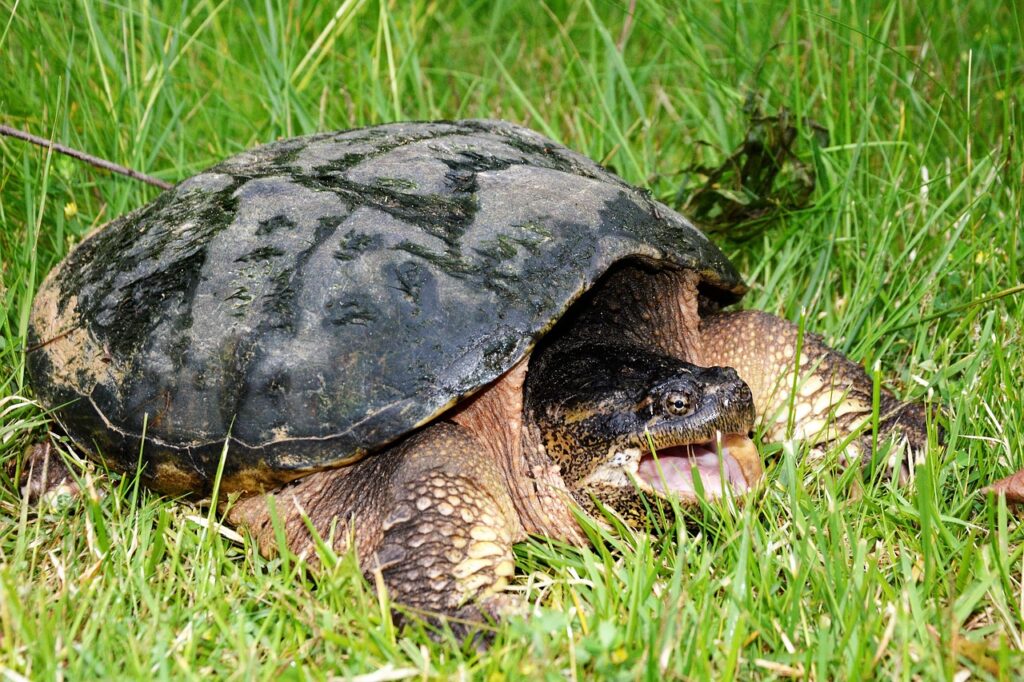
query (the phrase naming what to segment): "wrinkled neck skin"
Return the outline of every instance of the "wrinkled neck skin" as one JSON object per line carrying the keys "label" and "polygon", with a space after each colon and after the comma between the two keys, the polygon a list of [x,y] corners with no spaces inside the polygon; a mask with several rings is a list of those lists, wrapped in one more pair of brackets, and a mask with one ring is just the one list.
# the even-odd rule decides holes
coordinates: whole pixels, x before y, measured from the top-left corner
{"label": "wrinkled neck skin", "polygon": [[643,498],[671,490],[687,503],[696,500],[693,468],[722,488],[741,490],[760,473],[756,451],[746,434],[753,427],[753,404],[749,389],[730,368],[698,366],[702,358],[698,313],[698,274],[688,271],[647,271],[642,264],[621,266],[603,279],[540,344],[531,357],[525,388],[525,419],[540,432],[544,452],[558,467],[568,492],[585,510],[595,511],[594,499],[616,510],[630,525],[643,525],[648,506]]}
{"label": "wrinkled neck skin", "polygon": [[699,292],[700,275],[690,270],[652,270],[639,263],[627,263],[619,266],[603,278],[573,310],[570,318],[558,326],[564,328],[556,338],[564,345],[574,343],[588,343],[627,346],[638,350],[665,355],[697,365],[703,365],[704,351],[701,340],[699,311],[701,300]]}
{"label": "wrinkled neck skin", "polygon": [[554,538],[576,545],[588,544],[576,521],[570,505],[571,496],[557,466],[545,452],[539,430],[526,416],[523,405],[523,396],[529,358],[526,357],[489,387],[458,407],[451,419],[476,436],[477,440],[488,450],[492,460],[500,463],[523,528],[526,533]]}
{"label": "wrinkled neck skin", "polygon": [[[629,523],[640,528],[645,522],[649,505],[643,496],[658,496],[669,489],[686,502],[695,501],[692,468],[732,489],[760,475],[759,460],[746,433],[753,427],[753,403],[749,390],[732,369],[698,367],[701,355],[698,310],[698,274],[687,271],[648,271],[638,264],[618,267],[594,287],[537,347],[531,355],[474,398],[460,406],[450,418],[474,434],[501,464],[525,531],[578,543],[585,542],[572,514],[573,503],[594,514],[596,501],[615,510]],[[735,447],[733,436],[746,442]]]}

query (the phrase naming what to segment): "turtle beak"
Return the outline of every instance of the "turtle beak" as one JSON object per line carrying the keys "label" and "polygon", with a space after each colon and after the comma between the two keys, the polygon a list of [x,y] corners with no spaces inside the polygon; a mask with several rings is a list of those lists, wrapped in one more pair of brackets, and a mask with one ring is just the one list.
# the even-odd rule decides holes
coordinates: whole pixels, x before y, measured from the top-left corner
{"label": "turtle beak", "polygon": [[643,454],[638,464],[636,475],[640,482],[658,493],[673,493],[684,499],[696,499],[695,477],[699,476],[702,488],[708,498],[722,497],[727,486],[734,495],[745,493],[758,484],[763,474],[761,460],[754,443],[746,434],[731,433],[722,435],[719,431],[713,440],[667,447]]}

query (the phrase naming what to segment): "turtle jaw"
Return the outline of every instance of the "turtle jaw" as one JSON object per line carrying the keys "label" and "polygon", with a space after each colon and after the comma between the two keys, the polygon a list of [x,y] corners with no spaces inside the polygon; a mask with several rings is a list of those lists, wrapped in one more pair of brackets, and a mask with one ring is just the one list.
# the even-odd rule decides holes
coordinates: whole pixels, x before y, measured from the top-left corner
{"label": "turtle jaw", "polygon": [[702,398],[703,402],[694,412],[679,419],[669,419],[652,427],[638,440],[645,445],[629,468],[636,484],[646,493],[674,494],[683,501],[695,502],[697,498],[695,477],[700,476],[700,486],[706,498],[721,497],[727,488],[734,494],[746,493],[758,483],[763,473],[760,457],[754,443],[748,435],[753,428],[755,417],[753,401],[748,386],[728,368],[709,368],[709,372],[718,372],[715,381],[705,384]]}
{"label": "turtle jaw", "polygon": [[644,452],[630,464],[634,480],[643,491],[664,496],[668,494],[675,495],[683,501],[697,501],[695,478],[699,476],[704,495],[709,499],[721,497],[727,488],[732,494],[743,494],[755,486],[760,479],[763,472],[756,446],[746,434],[736,433],[718,434],[712,440],[673,445]]}

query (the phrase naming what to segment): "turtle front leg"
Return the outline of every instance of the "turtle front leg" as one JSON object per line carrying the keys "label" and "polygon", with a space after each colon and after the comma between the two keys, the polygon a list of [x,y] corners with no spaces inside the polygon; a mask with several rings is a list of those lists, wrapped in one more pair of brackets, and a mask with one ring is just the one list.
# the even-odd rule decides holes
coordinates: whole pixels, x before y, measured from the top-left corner
{"label": "turtle front leg", "polygon": [[[445,620],[459,636],[474,631],[481,622],[498,618],[511,607],[511,600],[501,592],[514,572],[512,544],[526,538],[501,471],[482,445],[465,429],[449,422],[437,423],[389,450],[372,455],[349,467],[315,473],[271,493],[291,551],[315,562],[317,553],[303,517],[307,517],[320,536],[340,554],[355,546],[362,568],[371,580],[378,570],[392,600],[433,621]],[[230,510],[228,520],[247,529],[265,555],[275,553],[277,544],[265,496],[243,500]]]}
{"label": "turtle front leg", "polygon": [[[734,367],[753,392],[756,413],[769,440],[783,440],[791,435],[815,445],[842,441],[857,433],[848,446],[866,462],[871,456],[874,437],[871,431],[873,382],[863,367],[825,345],[818,336],[806,333],[800,340],[798,327],[789,321],[757,310],[712,315],[700,322],[704,364]],[[902,478],[924,453],[927,443],[926,411],[922,405],[901,402],[885,389],[880,392],[878,442],[893,438],[908,452],[906,459],[892,458],[890,466],[899,468]]]}

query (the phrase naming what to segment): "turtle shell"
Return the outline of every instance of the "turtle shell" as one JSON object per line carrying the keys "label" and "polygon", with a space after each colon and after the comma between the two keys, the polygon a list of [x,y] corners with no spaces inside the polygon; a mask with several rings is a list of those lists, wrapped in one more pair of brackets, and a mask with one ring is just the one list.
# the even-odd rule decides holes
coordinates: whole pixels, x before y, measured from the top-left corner
{"label": "turtle shell", "polygon": [[745,287],[727,258],[684,218],[588,159],[526,128],[498,120],[394,124],[283,140],[239,154],[167,191],[150,204],[107,225],[86,239],[50,274],[35,300],[30,329],[28,367],[36,393],[74,439],[113,468],[131,473],[141,462],[146,483],[166,493],[207,493],[223,459],[222,490],[255,490],[351,461],[417,429],[508,370],[615,261],[637,257],[663,267],[695,268],[726,303],[739,298]]}

